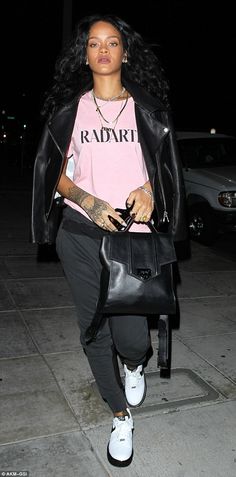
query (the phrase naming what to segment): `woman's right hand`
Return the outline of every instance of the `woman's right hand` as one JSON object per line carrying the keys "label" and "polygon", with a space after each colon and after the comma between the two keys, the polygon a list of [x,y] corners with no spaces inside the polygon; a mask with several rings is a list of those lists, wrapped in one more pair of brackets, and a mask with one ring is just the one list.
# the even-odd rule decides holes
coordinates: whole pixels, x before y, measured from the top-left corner
{"label": "woman's right hand", "polygon": [[118,231],[114,224],[110,221],[109,216],[117,221],[121,224],[125,226],[126,224],[117,212],[107,202],[96,197],[92,195],[75,185],[71,179],[67,177],[65,173],[62,173],[57,189],[60,194],[73,202],[83,208],[83,209],[94,223],[100,227],[105,230],[112,231]]}
{"label": "woman's right hand", "polygon": [[125,226],[126,224],[122,219],[118,213],[111,207],[109,203],[92,195],[88,194],[86,198],[82,201],[80,205],[85,211],[94,223],[104,230],[113,231],[118,231],[111,221],[109,217],[113,218],[117,221],[122,225]]}

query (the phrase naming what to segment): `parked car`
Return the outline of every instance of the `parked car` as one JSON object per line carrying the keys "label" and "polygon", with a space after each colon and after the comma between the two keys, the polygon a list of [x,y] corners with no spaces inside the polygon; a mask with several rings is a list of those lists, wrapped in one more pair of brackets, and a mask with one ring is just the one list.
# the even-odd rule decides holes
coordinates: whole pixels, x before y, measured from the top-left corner
{"label": "parked car", "polygon": [[186,190],[188,217],[190,233],[190,238],[209,246],[215,242],[219,234],[231,230],[236,230],[236,137],[222,134],[214,134],[202,132],[189,132],[177,131],[177,138],[180,154],[183,166],[183,171]]}

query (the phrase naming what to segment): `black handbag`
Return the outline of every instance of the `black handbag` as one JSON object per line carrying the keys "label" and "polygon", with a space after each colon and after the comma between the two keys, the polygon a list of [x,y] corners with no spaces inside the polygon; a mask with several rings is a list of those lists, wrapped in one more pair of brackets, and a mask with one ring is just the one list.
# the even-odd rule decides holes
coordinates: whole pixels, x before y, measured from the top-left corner
{"label": "black handbag", "polygon": [[97,333],[103,319],[107,315],[125,314],[162,315],[174,314],[176,310],[176,299],[173,281],[173,264],[176,260],[175,248],[170,234],[158,232],[151,221],[147,223],[150,229],[150,233],[141,233],[129,232],[132,220],[124,230],[103,235],[100,251],[100,258],[103,265],[100,284],[100,294],[95,315],[91,324],[86,333],[86,342],[88,343],[96,338]]}

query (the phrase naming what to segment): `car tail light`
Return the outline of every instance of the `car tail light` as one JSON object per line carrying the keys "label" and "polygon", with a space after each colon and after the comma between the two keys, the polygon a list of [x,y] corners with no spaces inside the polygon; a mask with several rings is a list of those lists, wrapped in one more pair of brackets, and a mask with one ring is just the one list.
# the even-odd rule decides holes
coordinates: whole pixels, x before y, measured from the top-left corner
{"label": "car tail light", "polygon": [[232,191],[228,192],[221,192],[218,197],[218,200],[221,205],[228,208],[236,207],[236,191]]}

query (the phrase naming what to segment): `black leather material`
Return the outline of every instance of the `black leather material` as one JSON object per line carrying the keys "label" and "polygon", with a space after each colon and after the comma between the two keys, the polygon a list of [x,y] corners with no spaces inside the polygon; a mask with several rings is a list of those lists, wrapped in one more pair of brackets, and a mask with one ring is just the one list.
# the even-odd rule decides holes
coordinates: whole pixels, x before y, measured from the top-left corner
{"label": "black leather material", "polygon": [[152,233],[137,233],[125,231],[112,233],[103,237],[100,252],[100,258],[103,265],[100,288],[100,295],[97,307],[97,311],[91,324],[86,333],[87,343],[95,338],[104,315],[126,314],[163,315],[174,314],[176,311],[176,299],[173,278],[173,273],[172,266],[176,259],[175,251],[172,238],[169,234],[157,232],[150,222],[149,225]]}
{"label": "black leather material", "polygon": [[176,260],[171,238],[167,234],[155,233],[145,233],[119,232],[108,235],[103,238],[100,253],[100,257],[103,265],[103,269],[101,281],[101,295],[103,303],[103,313],[112,314],[169,314],[175,312],[175,297],[173,288],[172,267],[172,263]]}

